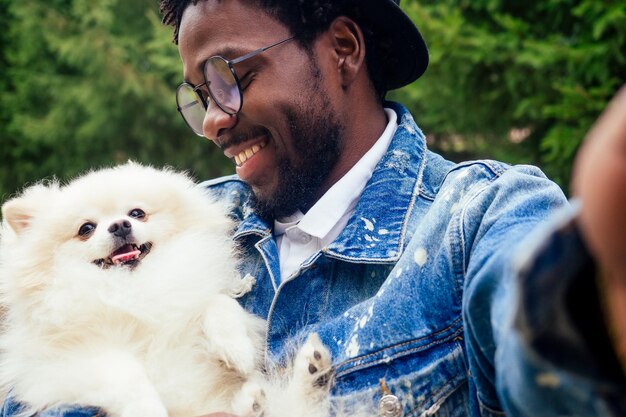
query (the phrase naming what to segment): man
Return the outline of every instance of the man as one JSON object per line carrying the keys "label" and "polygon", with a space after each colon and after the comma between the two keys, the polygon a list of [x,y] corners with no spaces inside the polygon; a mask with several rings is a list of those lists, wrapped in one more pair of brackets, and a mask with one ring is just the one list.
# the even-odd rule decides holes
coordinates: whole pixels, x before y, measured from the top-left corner
{"label": "man", "polygon": [[[387,416],[416,415],[486,416],[499,415],[622,415],[625,411],[621,373],[610,372],[616,360],[605,333],[597,295],[585,294],[593,280],[555,279],[555,260],[566,259],[574,276],[588,265],[587,257],[575,262],[561,256],[570,252],[533,251],[546,237],[543,225],[554,210],[567,207],[563,193],[536,168],[483,161],[454,164],[427,150],[425,138],[404,106],[382,101],[386,91],[412,82],[425,71],[428,60],[426,47],[417,29],[392,0],[362,0],[358,1],[162,0],[163,21],[174,26],[186,81],[177,90],[178,109],[191,129],[214,142],[236,163],[237,175],[204,184],[231,207],[238,224],[234,236],[242,248],[242,272],[256,276],[257,286],[241,301],[247,309],[267,320],[266,360],[279,362],[306,333],[316,331],[332,352],[336,379],[333,395],[369,406],[372,412]],[[598,314],[580,326],[572,322],[572,301],[582,301],[581,311]],[[556,288],[541,286],[544,270]]]}
{"label": "man", "polygon": [[[419,78],[427,66],[426,46],[414,25],[391,0],[291,2],[287,1],[162,1],[165,22],[174,26],[186,83],[178,89],[178,109],[195,133],[214,141],[235,164],[238,176],[211,181],[205,185],[231,205],[239,226],[233,237],[240,242],[245,256],[241,271],[257,277],[257,288],[243,300],[244,307],[268,320],[267,360],[281,360],[295,341],[309,331],[317,331],[333,353],[336,378],[334,393],[402,414],[488,415],[506,412],[516,415],[591,415],[605,411],[613,399],[595,396],[596,385],[580,384],[578,378],[551,368],[555,346],[543,353],[544,327],[568,311],[570,299],[577,300],[588,288],[574,280],[573,290],[562,295],[547,293],[542,302],[514,315],[516,302],[538,294],[530,277],[520,296],[512,279],[519,262],[520,242],[533,233],[552,211],[567,204],[560,190],[533,167],[510,167],[492,160],[455,165],[428,151],[422,134],[405,108],[382,100],[387,89],[399,87]],[[607,362],[585,364],[595,376],[616,362],[606,338],[591,348]],[[577,366],[580,344],[567,340],[561,354]],[[600,318],[579,331],[594,340]],[[545,265],[527,256],[524,270]],[[583,311],[599,311],[599,306],[586,302]],[[232,87],[239,84],[241,93],[233,98]],[[511,331],[514,322],[522,329],[520,334]]]}

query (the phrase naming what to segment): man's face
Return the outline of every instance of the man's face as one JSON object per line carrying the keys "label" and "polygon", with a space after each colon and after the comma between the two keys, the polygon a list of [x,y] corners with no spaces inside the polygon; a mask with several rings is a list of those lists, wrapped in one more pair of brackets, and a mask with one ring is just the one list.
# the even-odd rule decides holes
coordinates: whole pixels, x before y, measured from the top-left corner
{"label": "man's face", "polygon": [[[310,52],[303,50],[295,40],[234,65],[243,91],[243,107],[237,115],[231,116],[223,112],[214,104],[210,104],[203,125],[204,135],[221,147],[227,157],[239,162],[236,169],[239,176],[253,188],[258,213],[265,217],[279,217],[291,214],[298,208],[307,209],[316,199],[321,184],[337,161],[341,146],[342,126],[338,121],[331,101],[324,87],[324,77]],[[189,6],[184,13],[179,32],[179,50],[183,63],[185,80],[195,85],[203,84],[204,80],[202,69],[207,58],[218,54],[231,60],[258,48],[267,46],[290,36],[286,27],[270,17],[236,0],[226,1],[207,0]]]}

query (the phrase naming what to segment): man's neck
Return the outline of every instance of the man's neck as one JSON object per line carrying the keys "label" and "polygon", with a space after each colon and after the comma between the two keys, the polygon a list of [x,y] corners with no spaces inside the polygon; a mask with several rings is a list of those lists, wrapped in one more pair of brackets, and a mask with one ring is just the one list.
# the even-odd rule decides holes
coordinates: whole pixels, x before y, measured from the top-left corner
{"label": "man's neck", "polygon": [[374,144],[380,138],[387,125],[388,121],[383,107],[380,105],[373,109],[362,109],[351,118],[349,126],[345,126],[345,131],[342,142],[341,154],[337,162],[321,185],[312,202],[305,207],[301,207],[300,210],[305,213],[340,179],[353,167]]}

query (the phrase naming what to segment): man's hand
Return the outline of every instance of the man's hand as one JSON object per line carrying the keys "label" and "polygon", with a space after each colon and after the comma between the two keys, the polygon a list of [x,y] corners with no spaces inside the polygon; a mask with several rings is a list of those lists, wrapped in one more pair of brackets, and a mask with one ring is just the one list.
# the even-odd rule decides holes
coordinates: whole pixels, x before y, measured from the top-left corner
{"label": "man's hand", "polygon": [[599,282],[606,314],[616,350],[624,370],[626,373],[626,85],[618,93],[590,131],[578,156],[574,167],[573,188],[575,195],[581,199],[582,205],[579,222],[584,238],[598,265]]}

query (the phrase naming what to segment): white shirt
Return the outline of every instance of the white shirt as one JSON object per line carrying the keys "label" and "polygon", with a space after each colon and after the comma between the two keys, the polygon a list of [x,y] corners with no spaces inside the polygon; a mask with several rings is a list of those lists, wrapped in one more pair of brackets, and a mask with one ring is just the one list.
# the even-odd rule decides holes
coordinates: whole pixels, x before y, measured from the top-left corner
{"label": "white shirt", "polygon": [[274,225],[274,233],[279,251],[280,268],[282,282],[298,270],[302,263],[337,238],[349,220],[360,197],[376,166],[385,154],[397,127],[397,115],[392,109],[384,108],[389,122],[381,136],[364,156],[339,180],[304,214],[299,210],[290,216],[275,220]]}

